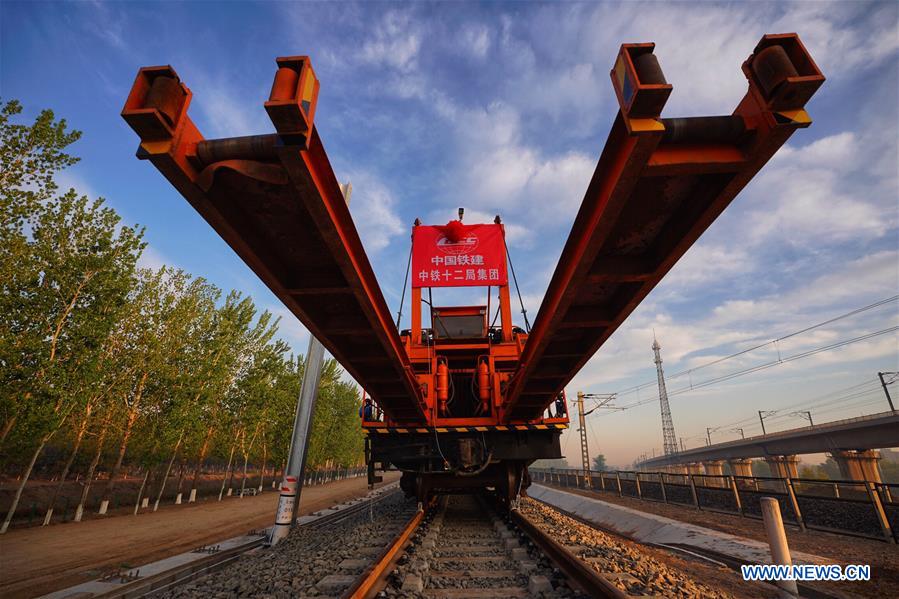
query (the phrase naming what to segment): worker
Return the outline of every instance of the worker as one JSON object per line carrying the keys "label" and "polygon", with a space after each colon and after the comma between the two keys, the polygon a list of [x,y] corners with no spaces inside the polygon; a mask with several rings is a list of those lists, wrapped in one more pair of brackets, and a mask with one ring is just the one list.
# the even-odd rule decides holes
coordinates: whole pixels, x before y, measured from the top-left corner
{"label": "worker", "polygon": [[373,415],[374,410],[370,398],[366,397],[363,403],[360,407],[359,411],[359,415],[363,422],[369,422],[374,420]]}
{"label": "worker", "polygon": [[556,416],[557,418],[562,417],[566,414],[566,408],[564,395],[561,392],[557,397],[555,401]]}

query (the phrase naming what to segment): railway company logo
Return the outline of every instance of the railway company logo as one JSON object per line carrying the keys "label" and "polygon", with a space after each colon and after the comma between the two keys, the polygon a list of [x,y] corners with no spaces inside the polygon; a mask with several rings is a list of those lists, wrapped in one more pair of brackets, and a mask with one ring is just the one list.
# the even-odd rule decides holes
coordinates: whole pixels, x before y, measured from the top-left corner
{"label": "railway company logo", "polygon": [[457,241],[453,241],[443,234],[437,240],[436,245],[437,249],[446,254],[458,255],[471,253],[479,246],[479,239],[475,233],[469,233],[463,238]]}

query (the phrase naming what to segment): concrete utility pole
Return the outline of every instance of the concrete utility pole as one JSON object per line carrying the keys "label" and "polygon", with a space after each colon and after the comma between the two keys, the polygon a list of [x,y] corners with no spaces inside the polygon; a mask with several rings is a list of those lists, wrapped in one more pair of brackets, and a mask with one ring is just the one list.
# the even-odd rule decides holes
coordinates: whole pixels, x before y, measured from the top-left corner
{"label": "concrete utility pole", "polygon": [[891,411],[895,412],[896,410],[893,404],[891,396],[884,378],[884,375],[888,374],[893,375],[899,375],[899,373],[895,372],[878,372],[878,375],[885,393]]}
{"label": "concrete utility pole", "polygon": [[[324,346],[311,334],[307,351],[302,383],[296,411],[288,461],[284,471],[276,519],[269,542],[273,546],[286,537],[296,522],[297,511],[301,494],[305,471],[308,444],[324,359]],[[339,185],[348,204],[352,190],[351,183]]]}
{"label": "concrete utility pole", "polygon": [[[587,438],[586,416],[598,409],[602,408],[616,410],[624,409],[609,405],[609,403],[615,399],[616,394],[599,394],[578,392],[576,402],[578,407],[580,442],[581,440],[582,464],[585,478],[588,485],[592,484],[590,474],[591,468]],[[584,410],[584,398],[592,398],[597,400],[597,404],[589,411]]]}
{"label": "concrete utility pole", "polygon": [[588,489],[592,487],[590,475],[590,462],[585,418],[584,403],[585,394],[582,392],[578,392],[576,401],[578,409],[580,440],[582,457],[583,475]]}

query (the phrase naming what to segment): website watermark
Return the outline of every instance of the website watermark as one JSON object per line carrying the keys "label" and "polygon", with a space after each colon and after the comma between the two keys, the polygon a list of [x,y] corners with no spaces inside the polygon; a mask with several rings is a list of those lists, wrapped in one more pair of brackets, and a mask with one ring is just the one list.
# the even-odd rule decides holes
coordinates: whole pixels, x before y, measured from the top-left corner
{"label": "website watermark", "polygon": [[870,581],[870,565],[851,565],[842,566],[834,564],[816,565],[812,564],[794,565],[777,565],[751,564],[741,566],[742,576],[745,581],[781,581],[786,580],[802,582],[807,581]]}

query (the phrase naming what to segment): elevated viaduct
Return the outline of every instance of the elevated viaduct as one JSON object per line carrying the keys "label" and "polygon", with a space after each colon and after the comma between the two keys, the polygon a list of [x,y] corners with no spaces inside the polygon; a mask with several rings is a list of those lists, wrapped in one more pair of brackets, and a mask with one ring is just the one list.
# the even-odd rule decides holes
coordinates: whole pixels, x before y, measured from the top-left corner
{"label": "elevated viaduct", "polygon": [[762,458],[767,462],[773,475],[784,478],[798,478],[798,455],[828,452],[838,464],[843,478],[851,480],[865,480],[882,483],[878,463],[880,456],[878,449],[899,446],[899,410],[881,413],[777,432],[706,446],[646,460],[637,464],[639,470],[665,470],[684,473],[719,475],[723,474],[725,461],[729,464],[734,475],[751,476],[751,458]]}

